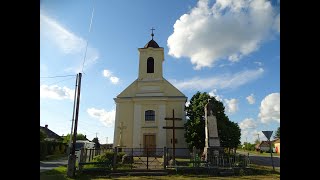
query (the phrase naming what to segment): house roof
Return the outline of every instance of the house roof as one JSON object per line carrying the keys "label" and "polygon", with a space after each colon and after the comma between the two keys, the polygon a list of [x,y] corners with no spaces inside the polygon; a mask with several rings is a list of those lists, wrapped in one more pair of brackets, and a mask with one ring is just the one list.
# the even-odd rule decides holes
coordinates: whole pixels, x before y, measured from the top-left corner
{"label": "house roof", "polygon": [[279,139],[276,139],[272,142],[275,143],[280,143],[280,137]]}
{"label": "house roof", "polygon": [[[270,146],[268,141],[260,141],[262,142],[258,145],[261,147],[261,146],[264,147],[269,147]],[[270,140],[270,142],[271,142],[271,141]]]}
{"label": "house roof", "polygon": [[45,133],[47,137],[45,138],[50,138],[60,140],[63,138],[61,137],[60,136],[49,129],[48,128],[46,124],[46,127],[44,127],[40,126],[40,130],[41,130]]}

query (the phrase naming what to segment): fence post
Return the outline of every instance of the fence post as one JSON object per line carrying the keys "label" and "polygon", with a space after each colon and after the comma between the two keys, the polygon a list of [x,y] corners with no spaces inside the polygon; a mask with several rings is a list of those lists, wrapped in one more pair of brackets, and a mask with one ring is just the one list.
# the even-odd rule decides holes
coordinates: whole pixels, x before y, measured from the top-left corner
{"label": "fence post", "polygon": [[133,155],[133,148],[131,148],[131,159],[130,157],[131,161],[131,169],[133,169],[134,160]]}
{"label": "fence post", "polygon": [[167,160],[167,151],[166,153],[167,149],[165,145],[163,149],[163,155],[164,153],[163,158],[163,165],[165,170],[166,170]]}
{"label": "fence post", "polygon": [[147,146],[147,171],[148,169],[148,161],[149,151],[148,153],[149,150]]}
{"label": "fence post", "polygon": [[117,164],[116,160],[117,162],[117,157],[118,149],[116,146],[114,149],[114,153],[113,166],[113,170],[116,170],[116,162]]}

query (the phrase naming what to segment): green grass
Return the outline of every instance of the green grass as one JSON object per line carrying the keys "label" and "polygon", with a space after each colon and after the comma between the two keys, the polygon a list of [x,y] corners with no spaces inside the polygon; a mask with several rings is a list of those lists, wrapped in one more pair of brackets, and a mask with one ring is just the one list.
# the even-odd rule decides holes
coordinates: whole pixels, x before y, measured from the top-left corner
{"label": "green grass", "polygon": [[46,161],[57,160],[65,157],[66,159],[67,157],[67,155],[65,154],[58,154],[54,155],[50,155],[46,156],[46,158],[42,161]]}
{"label": "green grass", "polygon": [[264,166],[252,165],[252,170],[250,171],[250,175],[237,176],[221,177],[205,175],[178,175],[156,176],[121,176],[111,177],[103,176],[105,177],[99,176],[95,176],[83,174],[77,175],[74,179],[70,178],[68,178],[66,174],[67,172],[67,166],[61,166],[51,170],[40,173],[40,180],[75,180],[73,179],[82,180],[103,180],[108,179],[127,180],[131,179],[140,180],[140,179],[145,180],[149,180],[153,179],[160,180],[168,179],[183,180],[195,179],[200,180],[212,179],[221,180],[245,179],[264,180],[271,180],[280,179],[280,173],[278,172],[274,172],[273,173],[272,168]]}

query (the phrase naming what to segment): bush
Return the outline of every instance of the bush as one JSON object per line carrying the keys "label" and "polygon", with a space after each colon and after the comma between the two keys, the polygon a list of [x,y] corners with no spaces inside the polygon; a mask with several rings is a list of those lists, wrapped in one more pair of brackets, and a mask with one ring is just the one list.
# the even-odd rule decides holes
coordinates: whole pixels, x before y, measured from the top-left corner
{"label": "bush", "polygon": [[46,142],[40,142],[40,160],[44,160],[47,155],[47,146]]}
{"label": "bush", "polygon": [[123,156],[127,153],[123,152],[118,152],[117,157],[117,162],[122,162],[122,160]]}
{"label": "bush", "polygon": [[131,156],[129,156],[126,154],[122,156],[122,164],[132,164],[133,162],[133,157]]}
{"label": "bush", "polygon": [[66,153],[66,145],[64,144],[60,144],[60,149],[59,147],[60,150],[61,155],[62,154]]}

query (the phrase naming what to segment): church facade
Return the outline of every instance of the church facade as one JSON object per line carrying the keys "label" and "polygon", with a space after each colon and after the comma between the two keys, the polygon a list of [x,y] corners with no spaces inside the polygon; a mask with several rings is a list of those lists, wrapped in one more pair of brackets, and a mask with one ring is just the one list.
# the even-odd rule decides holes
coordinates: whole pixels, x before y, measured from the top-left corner
{"label": "church facade", "polygon": [[[176,127],[183,127],[186,121],[185,104],[187,100],[187,97],[163,77],[164,48],[160,47],[153,39],[153,32],[152,35],[152,39],[142,48],[138,48],[139,54],[139,71],[138,78],[117,96],[114,100],[116,104],[116,112],[113,147],[134,148],[161,148],[165,147],[169,148],[173,148],[173,129],[163,127],[173,127],[173,120],[165,120],[165,118],[172,118],[174,113],[175,118],[181,118],[181,120],[175,120],[174,125]],[[175,148],[188,148],[184,136],[185,130],[181,128],[179,129],[175,129]],[[176,149],[177,154],[179,154],[178,149]]]}

